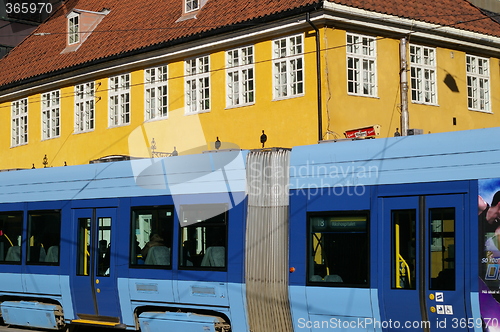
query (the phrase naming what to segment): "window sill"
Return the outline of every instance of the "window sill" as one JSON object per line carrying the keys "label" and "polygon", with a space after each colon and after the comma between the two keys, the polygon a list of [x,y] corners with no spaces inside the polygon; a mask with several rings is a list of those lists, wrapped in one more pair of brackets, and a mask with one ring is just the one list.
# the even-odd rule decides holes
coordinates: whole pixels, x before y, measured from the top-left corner
{"label": "window sill", "polygon": [[363,97],[367,98],[380,99],[380,97],[376,95],[366,95],[362,94],[348,93],[349,96],[358,97]]}
{"label": "window sill", "polygon": [[75,131],[72,133],[75,135],[79,134],[83,134],[87,133],[92,132],[95,130],[93,129],[88,129],[90,130]]}
{"label": "window sill", "polygon": [[41,139],[42,143],[44,141],[48,141],[54,139],[60,138],[60,135],[57,136],[45,138],[43,138]]}
{"label": "window sill", "polygon": [[159,117],[157,117],[149,119],[146,119],[143,121],[148,122],[154,122],[158,121],[167,120],[168,118],[168,114],[167,116]]}
{"label": "window sill", "polygon": [[440,105],[436,103],[431,103],[421,102],[415,101],[411,101],[411,103],[417,105],[430,106],[439,107]]}
{"label": "window sill", "polygon": [[292,96],[277,97],[273,97],[273,100],[271,101],[278,101],[290,99],[302,97],[306,96],[305,95],[305,93],[300,93],[302,94],[290,95]]}
{"label": "window sill", "polygon": [[15,145],[11,145],[10,149],[11,148],[14,148],[22,146],[28,145],[27,141],[26,143],[23,143]]}
{"label": "window sill", "polygon": [[226,108],[224,109],[228,110],[233,109],[246,107],[255,105],[255,102],[251,102],[253,103],[249,103],[234,105],[230,105],[226,106]]}
{"label": "window sill", "polygon": [[210,112],[210,108],[209,110],[198,111],[186,112],[184,114],[185,116],[194,115],[206,113],[209,113]]}
{"label": "window sill", "polygon": [[471,108],[467,109],[472,112],[476,112],[488,114],[495,114],[491,111],[481,110],[473,109],[469,109]]}
{"label": "window sill", "polygon": [[125,124],[112,125],[108,125],[108,129],[110,129],[122,127],[128,126],[131,124],[129,123],[123,123]]}
{"label": "window sill", "polygon": [[195,16],[199,13],[199,9],[188,13],[186,13],[182,14],[182,16],[178,18],[175,22],[176,23],[192,19],[196,19],[197,17]]}

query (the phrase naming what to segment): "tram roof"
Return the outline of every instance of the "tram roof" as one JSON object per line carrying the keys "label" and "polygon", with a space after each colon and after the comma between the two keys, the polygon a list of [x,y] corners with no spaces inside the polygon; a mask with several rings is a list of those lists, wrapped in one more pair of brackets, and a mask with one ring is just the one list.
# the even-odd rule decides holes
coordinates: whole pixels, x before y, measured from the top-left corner
{"label": "tram roof", "polygon": [[[500,177],[500,148],[496,142],[496,137],[500,137],[500,127],[465,131],[331,143],[293,147],[290,160],[290,189],[319,188],[323,187],[411,183],[496,178]],[[154,159],[142,159],[127,161],[5,172],[0,172],[0,203],[67,200],[103,198],[211,193],[244,192],[246,184],[245,162],[248,151],[234,150]]]}
{"label": "tram roof", "polygon": [[490,178],[500,178],[500,147],[497,140],[500,135],[500,128],[488,128],[463,131],[376,139],[368,139],[345,142],[336,142],[320,144],[313,146],[300,146],[293,148],[291,159],[291,189],[315,188],[341,186],[390,184],[415,183]]}
{"label": "tram roof", "polygon": [[61,167],[0,172],[0,203],[66,200],[122,197],[169,195],[180,195],[202,193],[216,193],[241,192],[245,190],[245,169],[246,151],[233,150],[208,153],[153,159],[141,159],[135,160]]}

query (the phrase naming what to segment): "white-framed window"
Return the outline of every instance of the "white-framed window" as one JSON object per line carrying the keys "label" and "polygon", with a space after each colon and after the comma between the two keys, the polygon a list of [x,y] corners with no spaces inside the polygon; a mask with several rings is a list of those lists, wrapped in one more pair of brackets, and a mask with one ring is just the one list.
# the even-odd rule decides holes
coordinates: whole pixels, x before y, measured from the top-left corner
{"label": "white-framed window", "polygon": [[347,45],[346,49],[347,57],[347,69],[348,93],[354,95],[376,97],[377,93],[376,57],[376,38],[369,36],[351,33],[347,33]]}
{"label": "white-framed window", "polygon": [[490,86],[489,82],[490,78],[489,67],[489,59],[471,55],[466,55],[467,90],[468,100],[468,107],[470,110],[486,112],[491,112],[490,103]]}
{"label": "white-framed window", "polygon": [[60,136],[60,90],[56,90],[46,93],[42,94],[42,140],[54,138]]}
{"label": "white-framed window", "polygon": [[187,13],[198,10],[200,7],[200,1],[198,0],[185,0],[185,13]]}
{"label": "white-framed window", "polygon": [[70,45],[78,43],[80,40],[80,15],[76,13],[71,13],[68,17],[68,44]]}
{"label": "white-framed window", "polygon": [[80,84],[75,86],[75,133],[87,132],[93,130],[95,125],[95,86],[94,82],[86,82],[88,83]]}
{"label": "white-framed window", "polygon": [[227,91],[226,95],[227,99],[227,107],[241,106],[255,103],[254,71],[254,46],[247,46],[244,47],[233,49],[226,52],[226,75]]}
{"label": "white-framed window", "polygon": [[12,121],[11,130],[11,146],[18,146],[23,145],[28,143],[28,99],[24,98],[11,103],[11,117]]}
{"label": "white-framed window", "polygon": [[168,115],[168,76],[167,65],[145,69],[145,120],[149,120],[161,118],[166,118]]}
{"label": "white-framed window", "polygon": [[109,78],[109,127],[119,126],[129,124],[130,120],[130,74],[124,74],[116,76]]}
{"label": "white-framed window", "polygon": [[273,98],[276,99],[299,96],[304,94],[304,59],[303,34],[295,35],[273,40]]}
{"label": "white-framed window", "polygon": [[410,65],[411,87],[411,98],[412,102],[426,104],[435,105],[437,104],[436,79],[436,49],[434,48],[416,45],[410,45]]}
{"label": "white-framed window", "polygon": [[186,113],[190,114],[208,111],[210,110],[210,69],[209,56],[203,56],[186,60],[185,64],[186,78]]}

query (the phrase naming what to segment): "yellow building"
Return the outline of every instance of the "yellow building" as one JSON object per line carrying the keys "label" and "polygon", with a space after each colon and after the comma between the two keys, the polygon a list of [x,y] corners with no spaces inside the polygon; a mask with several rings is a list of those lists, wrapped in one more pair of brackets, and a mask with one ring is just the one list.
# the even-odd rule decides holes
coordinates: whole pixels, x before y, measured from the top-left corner
{"label": "yellow building", "polygon": [[[345,137],[345,133],[360,128],[378,128],[378,137],[392,136],[396,133],[432,133],[498,126],[500,122],[500,103],[494,92],[500,88],[500,25],[466,0],[424,0],[413,3],[394,0],[368,4],[361,0],[344,1],[310,0],[283,1],[173,0],[142,2],[127,0],[79,1],[67,0],[50,18],[0,61],[0,121],[5,124],[0,136],[0,169],[47,167],[88,163],[107,156],[138,158],[193,153],[216,148],[216,139],[221,142],[220,149],[240,148],[289,147]],[[261,144],[263,130],[268,140]]]}

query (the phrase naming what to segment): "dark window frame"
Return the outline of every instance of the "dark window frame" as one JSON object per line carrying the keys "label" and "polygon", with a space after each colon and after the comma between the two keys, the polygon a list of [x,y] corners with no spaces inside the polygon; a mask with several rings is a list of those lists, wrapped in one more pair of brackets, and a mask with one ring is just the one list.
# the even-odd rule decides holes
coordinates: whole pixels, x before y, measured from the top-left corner
{"label": "dark window frame", "polygon": [[[19,261],[6,261],[5,258],[6,258],[8,249],[6,251],[4,248],[4,257],[0,260],[0,264],[15,265],[21,265],[23,260],[24,251],[23,249],[25,238],[24,227],[24,223],[25,211],[19,210],[15,210],[13,211],[1,211],[0,216],[6,216],[14,214],[21,218],[20,225],[21,245],[19,246],[20,250],[20,257]],[[0,238],[4,241],[4,238],[9,244],[17,241],[17,238],[10,238],[8,234],[4,231],[4,227],[3,222],[0,226],[1,234]],[[11,247],[15,247],[14,245]]]}
{"label": "dark window frame", "polygon": [[[59,209],[49,209],[47,210],[32,210],[28,211],[27,216],[27,235],[25,249],[26,247],[26,265],[49,265],[60,266],[60,258],[61,238],[62,216],[62,211]],[[30,248],[30,240],[32,228],[31,224],[32,220],[31,218],[33,214],[51,214],[59,214],[59,221],[58,238],[56,242],[55,237],[53,243],[57,242],[58,249],[57,256],[57,262],[48,262],[32,261],[30,258],[31,249]],[[44,246],[43,247],[47,254],[48,249],[55,244]],[[47,240],[45,243],[48,243]],[[44,244],[42,241],[41,244]],[[33,233],[37,233],[36,231]]]}
{"label": "dark window frame", "polygon": [[[220,203],[216,203],[214,204],[204,204],[182,205],[179,214],[180,223],[179,221],[178,250],[178,270],[203,271],[218,271],[227,272],[228,268],[228,251],[229,221],[228,204]],[[224,266],[220,267],[214,266],[202,266],[203,257],[207,253],[202,250],[203,256],[199,257],[200,265],[192,265],[194,266],[183,265],[183,256],[185,249],[186,251],[183,241],[183,229],[199,227],[201,225],[207,225],[204,227],[222,227],[215,222],[208,222],[218,217],[224,213],[224,218],[223,226],[225,227],[223,240],[220,244],[224,246],[225,250],[224,256]],[[209,210],[213,209],[222,211],[221,213],[202,221],[194,223],[188,223],[188,225],[183,227],[181,226],[184,215],[185,209],[189,209],[192,211],[203,211],[205,206]],[[210,245],[206,244],[206,249],[212,246]]]}
{"label": "dark window frame", "polygon": [[[156,269],[171,270],[173,265],[174,230],[174,226],[176,221],[175,214],[175,209],[173,205],[164,205],[144,206],[132,206],[130,210],[130,229],[131,231],[129,243],[129,259],[128,257],[129,268],[138,269]],[[171,220],[171,224],[166,226],[164,231],[168,236],[163,235],[166,247],[170,249],[170,261],[168,265],[161,265],[145,264],[145,258],[140,263],[138,257],[140,252],[144,248],[139,245],[137,248],[135,245],[137,239],[136,234],[136,220],[137,212],[143,211],[144,212],[155,212],[154,220],[156,217],[156,222],[159,222],[158,212],[162,210],[171,212],[171,216],[166,216]],[[135,254],[135,263],[133,262],[134,258]]]}
{"label": "dark window frame", "polygon": [[[456,266],[456,255],[455,251],[456,245],[457,212],[455,207],[445,207],[441,208],[429,208],[428,213],[428,233],[429,239],[426,250],[428,250],[428,258],[427,267],[429,270],[428,280],[429,286],[429,290],[436,291],[455,291],[457,286],[456,279],[457,281],[456,275],[457,271]],[[434,230],[432,222],[434,213],[441,216],[452,215],[454,219],[434,219],[441,222],[435,226],[441,227],[441,231]],[[442,269],[439,271],[437,276],[433,278],[431,274],[435,272],[435,263],[441,263]],[[433,250],[433,239],[439,239],[438,243],[442,250]],[[453,252],[450,251],[450,245],[449,243],[445,250],[445,242],[449,242],[452,239]],[[452,221],[452,232],[448,229],[450,225],[449,223],[444,224],[447,221]],[[442,257],[437,257],[432,255],[433,252],[440,253]],[[444,257],[445,252],[448,257]],[[443,267],[447,263],[447,268]],[[432,236],[437,234],[441,236]]]}
{"label": "dark window frame", "polygon": [[[417,290],[417,276],[418,270],[417,251],[418,241],[422,241],[420,238],[417,242],[418,228],[418,223],[417,216],[419,211],[415,208],[404,208],[400,209],[392,209],[391,212],[390,228],[391,232],[391,251],[390,258],[391,280],[391,290]],[[409,268],[409,270],[405,267],[404,274],[400,272],[400,280],[397,279],[398,272],[396,269],[396,252],[398,250]],[[401,216],[408,216],[408,222],[402,231],[403,226],[399,219],[397,225],[399,225],[400,233],[396,234],[395,230],[396,222],[395,217],[396,215]],[[396,238],[400,237],[400,243],[400,248],[396,248]],[[401,240],[402,236],[405,240]],[[402,255],[400,252],[404,251]],[[401,250],[402,248],[406,250]]]}
{"label": "dark window frame", "polygon": [[[370,225],[370,210],[347,210],[345,211],[325,211],[311,212],[307,213],[307,220],[306,224],[307,230],[307,245],[307,254],[306,263],[307,267],[306,278],[306,285],[311,286],[336,287],[363,288],[370,288],[371,280],[370,281],[371,267],[370,262],[371,248]],[[312,219],[315,217],[361,217],[365,218],[365,230],[361,233],[365,233],[366,247],[366,251],[364,252],[364,256],[366,276],[366,281],[362,283],[351,283],[348,279],[344,280],[340,274],[343,282],[332,282],[323,280],[319,281],[311,281],[312,276],[316,275],[316,271],[311,271],[311,263],[314,264],[313,258],[312,245],[313,234],[318,233],[319,232],[313,232]],[[341,234],[353,234],[353,232],[335,232],[324,232],[330,234],[334,233]],[[340,255],[345,256],[345,252],[343,249]],[[358,255],[363,255],[359,250],[358,251]]]}

